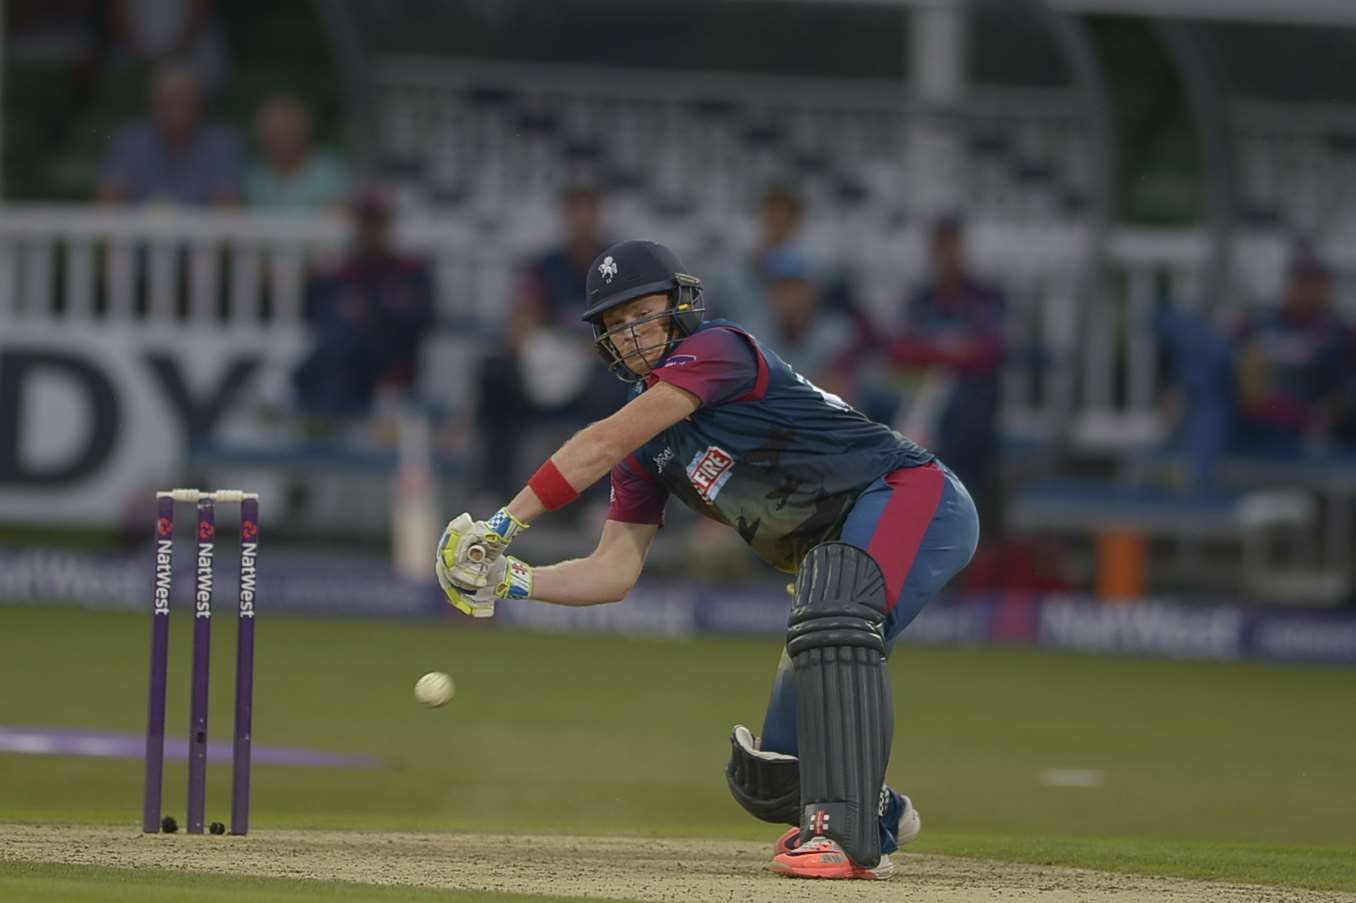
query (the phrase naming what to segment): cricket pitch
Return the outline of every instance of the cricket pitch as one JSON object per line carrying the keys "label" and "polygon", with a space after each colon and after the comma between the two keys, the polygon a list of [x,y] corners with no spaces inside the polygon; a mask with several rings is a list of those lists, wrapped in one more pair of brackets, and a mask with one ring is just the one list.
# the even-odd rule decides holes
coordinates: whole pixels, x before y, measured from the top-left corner
{"label": "cricket pitch", "polygon": [[1046,903],[1159,903],[1163,901],[1203,901],[1213,903],[1356,903],[1354,894],[1106,873],[1079,869],[918,854],[897,855],[895,878],[882,883],[806,881],[779,877],[767,871],[771,845],[731,841],[700,841],[644,838],[293,831],[261,831],[246,837],[142,835],[133,827],[0,825],[0,859],[138,869],[164,869],[394,885],[654,901],[695,901],[926,900],[934,903],[1039,901]]}

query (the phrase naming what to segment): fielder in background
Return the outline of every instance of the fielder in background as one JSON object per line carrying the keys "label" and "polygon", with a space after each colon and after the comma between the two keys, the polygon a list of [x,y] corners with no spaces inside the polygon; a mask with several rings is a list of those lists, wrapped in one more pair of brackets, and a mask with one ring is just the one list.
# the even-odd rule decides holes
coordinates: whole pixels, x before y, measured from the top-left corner
{"label": "fielder in background", "polygon": [[[449,524],[438,545],[435,570],[453,606],[475,617],[490,617],[497,599],[528,599],[573,606],[622,600],[637,580],[671,494],[701,514],[734,528],[765,561],[797,578],[784,651],[776,674],[760,740],[741,724],[734,727],[726,777],[736,801],[761,820],[792,825],[775,843],[773,869],[794,877],[885,878],[893,872],[888,854],[918,835],[920,821],[908,797],[883,784],[894,728],[886,661],[892,643],[943,585],[969,562],[978,541],[976,509],[965,487],[934,455],[809,382],[753,336],[729,321],[703,322],[702,286],[663,245],[629,240],[606,249],[588,273],[585,320],[592,326],[597,348],[613,373],[634,387],[620,411],[581,430],[551,457],[509,504],[482,522],[465,513]],[[597,547],[587,558],[534,567],[503,553],[515,536],[542,513],[560,508],[609,472],[613,489],[610,510]]]}

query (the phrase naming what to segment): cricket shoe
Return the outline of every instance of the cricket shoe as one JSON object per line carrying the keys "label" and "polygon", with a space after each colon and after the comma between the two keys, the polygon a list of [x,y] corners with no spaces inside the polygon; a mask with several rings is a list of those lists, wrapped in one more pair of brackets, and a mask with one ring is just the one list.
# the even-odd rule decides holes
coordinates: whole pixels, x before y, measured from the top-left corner
{"label": "cricket shoe", "polygon": [[921,832],[921,818],[909,797],[885,786],[882,790],[881,811],[882,817],[887,825],[893,820],[895,827],[895,850],[915,840]]}
{"label": "cricket shoe", "polygon": [[[921,830],[921,820],[909,797],[884,787],[882,795],[888,794],[890,798],[882,800],[885,817],[893,814],[890,809],[898,809],[895,832],[896,848],[911,842],[917,838]],[[787,830],[774,844],[774,856],[789,852],[798,846],[800,830],[798,826]]]}
{"label": "cricket shoe", "polygon": [[885,880],[893,874],[894,869],[888,854],[882,854],[878,863],[872,867],[865,867],[855,864],[835,841],[825,836],[816,836],[795,848],[775,856],[771,867],[773,871],[788,877],[834,879]]}

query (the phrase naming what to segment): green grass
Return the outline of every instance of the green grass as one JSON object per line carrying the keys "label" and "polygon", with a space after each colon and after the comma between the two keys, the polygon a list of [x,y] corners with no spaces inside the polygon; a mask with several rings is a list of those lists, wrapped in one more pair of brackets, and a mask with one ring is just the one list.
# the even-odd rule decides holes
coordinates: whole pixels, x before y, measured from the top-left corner
{"label": "green grass", "polygon": [[[751,820],[729,799],[722,776],[731,723],[759,725],[779,647],[775,639],[681,642],[529,635],[476,626],[260,617],[255,742],[374,754],[390,764],[375,771],[256,766],[254,827],[583,833],[771,839],[777,829]],[[1356,890],[1356,795],[1356,749],[1349,732],[1356,673],[1341,670],[1087,657],[1024,652],[900,648],[891,662],[897,717],[890,781],[912,795],[925,820],[925,850],[1110,869]],[[144,731],[149,616],[19,607],[0,612],[0,723]],[[0,754],[5,781],[4,820],[135,824],[140,807],[141,762]],[[232,710],[233,632],[223,618],[214,637],[212,735],[227,740]],[[187,721],[190,620],[175,612],[169,730],[182,736]],[[453,674],[458,696],[443,709],[425,710],[412,700],[413,681],[430,669]],[[1104,778],[1097,788],[1054,788],[1040,782],[1047,768],[1096,769]],[[229,762],[212,763],[208,818],[225,816]],[[167,768],[167,810],[182,816],[185,772],[179,763]]]}
{"label": "green grass", "polygon": [[116,903],[121,900],[148,903],[188,901],[195,903],[238,903],[246,893],[250,903],[293,903],[297,901],[408,901],[414,903],[573,903],[585,898],[517,894],[504,892],[470,891],[367,885],[343,882],[141,870],[136,871],[87,866],[0,862],[0,899],[23,903],[42,900],[46,903]]}
{"label": "green grass", "polygon": [[1253,843],[1228,843],[1178,840],[1010,836],[927,832],[908,850],[975,858],[992,859],[1147,875],[1168,875],[1200,879],[1338,890],[1356,890],[1356,853],[1346,849]]}

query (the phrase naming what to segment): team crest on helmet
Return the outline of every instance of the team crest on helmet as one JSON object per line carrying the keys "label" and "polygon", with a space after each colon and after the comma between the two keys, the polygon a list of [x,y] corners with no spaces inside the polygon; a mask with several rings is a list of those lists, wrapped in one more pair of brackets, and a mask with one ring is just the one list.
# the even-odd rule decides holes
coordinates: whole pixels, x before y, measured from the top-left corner
{"label": "team crest on helmet", "polygon": [[612,256],[606,256],[599,266],[599,271],[605,282],[610,283],[618,272],[618,266]]}

